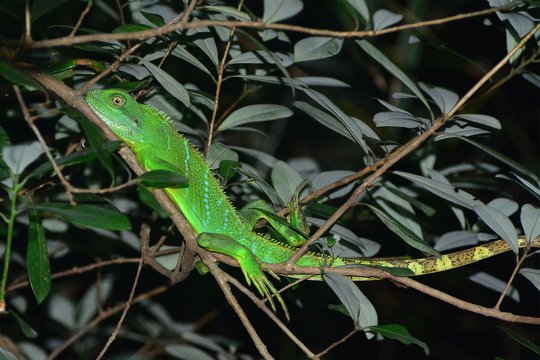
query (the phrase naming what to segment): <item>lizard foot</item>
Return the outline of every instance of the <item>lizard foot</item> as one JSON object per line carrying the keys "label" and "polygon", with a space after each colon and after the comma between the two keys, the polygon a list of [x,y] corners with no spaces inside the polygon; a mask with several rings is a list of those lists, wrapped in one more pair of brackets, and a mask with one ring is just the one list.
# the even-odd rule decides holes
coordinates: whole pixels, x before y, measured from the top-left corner
{"label": "lizard foot", "polygon": [[290,320],[288,310],[280,294],[264,273],[263,269],[275,278],[279,280],[279,278],[276,274],[261,263],[256,258],[252,258],[253,263],[244,259],[243,263],[249,262],[250,264],[241,264],[241,268],[247,283],[249,286],[253,281],[253,284],[260,294],[262,296],[268,300],[274,313],[276,309],[273,297],[279,302],[286,316],[287,320]]}

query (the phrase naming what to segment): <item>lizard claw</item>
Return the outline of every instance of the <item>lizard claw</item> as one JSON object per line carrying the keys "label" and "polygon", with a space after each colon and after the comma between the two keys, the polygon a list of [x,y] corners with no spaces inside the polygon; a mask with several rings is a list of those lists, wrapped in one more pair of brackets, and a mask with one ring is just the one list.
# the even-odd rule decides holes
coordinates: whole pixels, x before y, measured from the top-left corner
{"label": "lizard claw", "polygon": [[277,290],[264,273],[262,269],[264,269],[275,278],[278,279],[280,278],[272,271],[262,264],[260,262],[257,267],[251,268],[249,272],[244,270],[244,268],[242,268],[246,281],[250,286],[253,281],[253,284],[261,296],[267,299],[274,313],[276,309],[274,298],[278,301],[282,308],[288,321],[290,319],[288,311],[286,306],[281,296]]}

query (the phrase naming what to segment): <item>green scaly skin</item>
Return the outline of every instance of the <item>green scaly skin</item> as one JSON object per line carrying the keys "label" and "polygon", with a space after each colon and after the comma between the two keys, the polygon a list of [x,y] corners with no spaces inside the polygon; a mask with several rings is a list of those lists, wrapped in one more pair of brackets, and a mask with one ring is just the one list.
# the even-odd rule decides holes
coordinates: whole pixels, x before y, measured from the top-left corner
{"label": "green scaly skin", "polygon": [[[262,270],[266,270],[275,277],[262,263],[281,263],[290,258],[296,249],[289,245],[262,236],[256,233],[242,220],[204,160],[201,153],[170,125],[170,117],[151,106],[137,103],[126,91],[110,89],[89,91],[86,95],[86,101],[98,116],[110,129],[117,136],[132,149],[145,170],[169,170],[180,174],[188,179],[188,186],[184,188],[166,188],[166,192],[182,212],[198,235],[198,244],[205,249],[231,256],[238,261],[248,283],[254,285],[262,295],[269,299],[271,306],[275,310],[272,295],[276,297],[288,316],[284,301]],[[504,240],[498,240],[493,242],[445,255],[440,258],[433,257],[405,260],[372,260],[337,258],[331,259],[315,253],[307,253],[298,260],[297,265],[311,267],[320,267],[331,263],[331,267],[355,264],[359,265],[409,268],[415,276],[447,270],[472,263],[511,250]],[[525,238],[520,238],[519,247],[529,246]],[[530,245],[540,248],[540,238],[536,238]],[[354,281],[375,280],[374,278],[354,277]]]}

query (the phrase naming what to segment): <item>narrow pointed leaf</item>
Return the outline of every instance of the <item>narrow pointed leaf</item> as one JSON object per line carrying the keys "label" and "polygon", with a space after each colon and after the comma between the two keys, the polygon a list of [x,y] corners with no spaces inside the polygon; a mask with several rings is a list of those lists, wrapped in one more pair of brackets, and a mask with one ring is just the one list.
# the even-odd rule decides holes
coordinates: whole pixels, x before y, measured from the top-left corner
{"label": "narrow pointed leaf", "polygon": [[370,22],[370,16],[369,9],[367,5],[365,0],[346,0],[356,11],[360,16],[364,22],[364,23],[369,24]]}
{"label": "narrow pointed leaf", "polygon": [[533,172],[529,170],[518,162],[499,152],[487,146],[465,137],[463,137],[456,135],[449,135],[448,138],[454,137],[464,141],[480,149],[486,153],[504,163],[514,169],[520,173],[525,175],[537,181],[538,181],[538,177]]}
{"label": "narrow pointed leaf", "polygon": [[261,122],[284,118],[290,117],[293,114],[291,110],[281,105],[271,104],[258,104],[254,105],[249,105],[239,109],[230,114],[221,124],[218,129],[222,131],[246,124],[257,122]]}
{"label": "narrow pointed leaf", "polygon": [[111,178],[114,178],[114,172],[112,159],[111,152],[107,146],[106,147],[107,142],[104,138],[98,126],[84,119],[80,123],[83,130],[90,145],[94,151],[101,164],[105,167]]}
{"label": "narrow pointed leaf", "polygon": [[26,262],[29,281],[33,292],[39,305],[48,295],[51,288],[51,271],[43,226],[42,227],[41,219],[34,208],[30,207],[29,210],[29,229],[27,253]]}
{"label": "narrow pointed leaf", "polygon": [[298,13],[303,9],[303,4],[301,0],[264,0],[263,22],[268,23],[274,23],[294,16]]}
{"label": "narrow pointed leaf", "polygon": [[29,74],[5,61],[0,60],[0,76],[4,78],[13,84],[26,86],[31,89],[39,89],[40,87],[39,83],[30,76]]}
{"label": "narrow pointed leaf", "polygon": [[339,53],[343,44],[343,39],[327,37],[320,37],[317,36],[305,38],[297,42],[294,46],[294,62],[298,62],[323,59],[333,56]]}
{"label": "narrow pointed leaf", "polygon": [[540,209],[533,206],[529,204],[526,204],[522,206],[520,217],[522,227],[529,242],[530,242],[540,235]]}
{"label": "narrow pointed leaf", "polygon": [[69,204],[59,203],[49,203],[47,204],[38,204],[33,206],[35,210],[45,212],[49,212],[71,223],[85,227],[112,230],[129,230],[132,228],[128,218],[119,212],[109,208],[93,205],[84,205],[70,206]]}
{"label": "narrow pointed leaf", "polygon": [[401,238],[408,244],[413,247],[421,251],[426,252],[434,256],[439,257],[441,256],[439,252],[435,250],[427,244],[420,238],[411,230],[406,227],[395,219],[381,210],[371,205],[366,204],[389,229]]}
{"label": "narrow pointed leaf", "polygon": [[138,60],[140,60],[143,64],[152,74],[155,78],[163,87],[166,91],[184,104],[184,106],[189,107],[190,105],[190,97],[188,92],[183,85],[166,72],[160,68],[149,61],[142,58]]}
{"label": "narrow pointed leaf", "polygon": [[540,290],[540,270],[538,269],[527,268],[523,268],[518,272],[521,274],[525,277],[539,290]]}
{"label": "narrow pointed leaf", "polygon": [[22,317],[18,315],[15,311],[12,310],[8,312],[14,317],[14,318],[17,322],[19,326],[19,327],[25,336],[25,337],[30,338],[35,338],[39,335],[38,334]]}
{"label": "narrow pointed leaf", "polygon": [[510,219],[506,216],[500,211],[490,206],[486,205],[479,205],[474,207],[474,210],[483,221],[486,225],[507,242],[515,253],[519,252],[518,251],[518,236],[515,228]]}
{"label": "narrow pointed leaf", "polygon": [[373,15],[373,27],[375,31],[383,29],[391,26],[401,21],[404,17],[400,14],[394,13],[389,11],[385,9],[378,9]]}
{"label": "narrow pointed leaf", "polygon": [[188,179],[183,176],[173,172],[165,170],[154,170],[145,173],[139,176],[138,180],[145,185],[152,188],[180,188],[188,186]]}
{"label": "narrow pointed leaf", "polygon": [[417,175],[399,171],[395,171],[394,174],[398,175],[407,179],[422,187],[440,197],[472,210],[476,206],[483,205],[483,203],[470,194],[449,184]]}
{"label": "narrow pointed leaf", "polygon": [[501,326],[496,326],[499,328],[516,341],[535,352],[536,354],[540,355],[540,346],[530,340],[525,338],[521,335],[513,330],[509,328]]}
{"label": "narrow pointed leaf", "polygon": [[426,355],[430,355],[430,350],[427,344],[419,340],[412,336],[408,330],[403,326],[399,324],[389,324],[385,325],[379,325],[370,327],[370,330],[374,331],[386,338],[397,340],[407,345],[415,344],[421,347],[424,351]]}
{"label": "narrow pointed leaf", "polygon": [[427,109],[430,109],[429,105],[426,99],[419,89],[410,78],[389,59],[381,52],[371,44],[365,40],[357,40],[356,43],[367,53],[378,62],[391,73],[396,77],[416,95],[420,99]]}
{"label": "narrow pointed leaf", "polygon": [[278,161],[272,170],[271,177],[273,185],[280,197],[284,203],[288,203],[292,197],[296,190],[298,186],[302,183],[303,179],[302,177],[296,170],[286,163],[282,161]]}
{"label": "narrow pointed leaf", "polygon": [[[366,328],[378,325],[378,318],[376,310],[368,299],[354,283],[347,277],[333,273],[323,273],[323,279],[334,292],[340,300],[353,320],[356,327]],[[366,332],[366,336],[370,339],[374,335]]]}
{"label": "narrow pointed leaf", "polygon": [[[491,275],[484,272],[479,272],[469,277],[470,280],[489,289],[493,290],[501,294],[506,287],[507,283]],[[510,286],[509,290],[506,294],[507,297],[509,297],[518,303],[520,300],[520,296],[518,291],[512,286]]]}

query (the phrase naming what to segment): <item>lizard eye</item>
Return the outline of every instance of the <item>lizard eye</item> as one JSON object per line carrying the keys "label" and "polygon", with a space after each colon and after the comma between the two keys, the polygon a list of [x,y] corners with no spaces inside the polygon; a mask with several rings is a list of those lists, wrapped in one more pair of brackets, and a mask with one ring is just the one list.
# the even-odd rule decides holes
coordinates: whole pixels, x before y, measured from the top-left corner
{"label": "lizard eye", "polygon": [[111,100],[114,105],[118,107],[122,106],[125,102],[125,100],[122,96],[116,95],[111,97]]}

